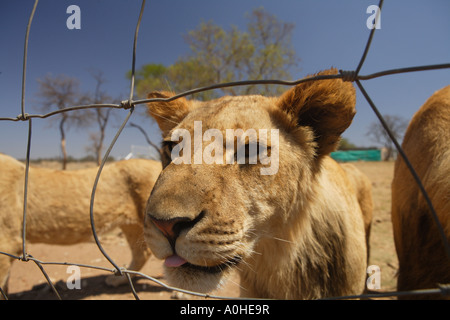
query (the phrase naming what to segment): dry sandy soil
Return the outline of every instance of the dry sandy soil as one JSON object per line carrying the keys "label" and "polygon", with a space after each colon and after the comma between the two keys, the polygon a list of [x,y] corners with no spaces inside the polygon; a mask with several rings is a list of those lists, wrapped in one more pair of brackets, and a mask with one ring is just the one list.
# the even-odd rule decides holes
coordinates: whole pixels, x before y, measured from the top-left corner
{"label": "dry sandy soil", "polygon": [[[358,162],[354,164],[363,171],[372,180],[374,203],[374,213],[371,240],[371,251],[370,264],[379,266],[381,270],[381,291],[388,291],[395,290],[396,279],[395,275],[398,266],[393,239],[390,212],[391,199],[390,188],[393,172],[393,162]],[[109,272],[90,268],[81,268],[81,289],[68,289],[66,283],[71,274],[67,272],[67,265],[53,265],[45,264],[44,268],[63,299],[108,300],[112,299],[117,300],[135,299],[128,284],[113,288],[105,284],[105,278],[113,274]],[[76,245],[66,246],[39,244],[27,244],[27,252],[35,258],[45,262],[67,262],[113,268],[99,250],[93,240],[91,243],[84,243]],[[34,262],[15,261],[10,275],[8,299],[12,300],[29,299],[55,299],[56,297],[39,268]],[[131,255],[124,237],[118,230],[109,234],[100,236],[100,241],[107,254],[120,266],[126,266],[130,260]],[[133,279],[139,299],[150,300],[171,299],[174,292],[146,278]],[[164,276],[162,270],[162,262],[152,257],[146,264],[141,272],[164,283]],[[221,291],[213,293],[221,296],[234,297],[239,296],[239,278],[235,274]],[[70,163],[68,169],[75,169],[80,167],[93,166],[93,164],[84,164]],[[54,167],[55,163],[46,162],[34,165],[46,167]],[[198,299],[198,297],[184,295],[183,298]]]}

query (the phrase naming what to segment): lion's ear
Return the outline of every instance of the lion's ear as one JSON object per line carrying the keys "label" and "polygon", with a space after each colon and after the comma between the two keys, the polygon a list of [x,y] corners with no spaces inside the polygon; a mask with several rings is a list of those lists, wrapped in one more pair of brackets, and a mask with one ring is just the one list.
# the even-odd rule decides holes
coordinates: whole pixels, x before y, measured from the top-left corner
{"label": "lion's ear", "polygon": [[[148,109],[147,110],[150,115],[155,119],[164,135],[168,134],[172,128],[182,121],[189,111],[190,109],[190,102],[183,97],[170,101],[162,101],[148,102],[147,105]],[[170,92],[150,92],[147,97],[148,99],[157,98],[161,98],[166,99],[174,96],[174,94]]]}
{"label": "lion's ear", "polygon": [[[299,126],[310,126],[314,132],[315,139],[318,144],[318,148],[317,152],[319,156],[327,154],[333,151],[337,148],[341,134],[349,127],[356,112],[355,107],[356,100],[355,89],[351,83],[342,81],[341,79],[334,79],[332,80],[313,80],[302,83],[287,91],[280,97],[278,106],[285,112],[289,114],[290,118],[295,120]],[[331,69],[319,73],[316,75],[324,75],[337,74],[337,69]]]}

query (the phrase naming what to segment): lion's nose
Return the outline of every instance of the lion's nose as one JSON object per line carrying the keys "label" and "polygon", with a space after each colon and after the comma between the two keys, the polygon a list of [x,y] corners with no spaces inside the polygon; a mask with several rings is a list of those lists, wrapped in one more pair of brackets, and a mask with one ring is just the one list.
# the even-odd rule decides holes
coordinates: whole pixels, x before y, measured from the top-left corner
{"label": "lion's nose", "polygon": [[156,218],[151,217],[152,222],[153,222],[158,229],[163,233],[165,237],[169,239],[169,241],[173,241],[178,237],[180,230],[181,232],[180,224],[183,224],[190,220],[187,218],[175,218],[167,220],[156,219]]}
{"label": "lion's nose", "polygon": [[179,217],[168,219],[158,219],[150,215],[149,217],[154,224],[164,235],[168,239],[170,243],[173,248],[175,247],[175,242],[179,235],[182,230],[188,229],[192,227],[204,216],[203,210],[195,219],[191,219],[186,217]]}

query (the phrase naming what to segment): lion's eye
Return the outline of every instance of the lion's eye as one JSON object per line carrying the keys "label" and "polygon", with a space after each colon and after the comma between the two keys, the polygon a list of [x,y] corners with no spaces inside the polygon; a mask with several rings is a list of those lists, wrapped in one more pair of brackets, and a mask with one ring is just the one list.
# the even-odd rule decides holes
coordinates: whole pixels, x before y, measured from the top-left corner
{"label": "lion's eye", "polygon": [[164,150],[165,148],[169,153],[172,152],[173,147],[177,144],[177,142],[171,141],[163,141],[162,145]]}
{"label": "lion's eye", "polygon": [[259,144],[257,143],[246,143],[245,145],[238,147],[234,155],[234,159],[236,163],[241,164],[256,164],[258,160],[259,156],[258,154],[259,152]]}
{"label": "lion's eye", "polygon": [[172,159],[171,158],[171,153],[174,147],[178,142],[172,141],[163,141],[162,146],[161,159],[163,167],[164,168],[171,163]]}
{"label": "lion's eye", "polygon": [[242,164],[258,164],[267,162],[267,158],[271,158],[271,147],[264,144],[262,145],[258,142],[254,143],[248,143],[238,148],[235,153],[234,156],[235,163]]}

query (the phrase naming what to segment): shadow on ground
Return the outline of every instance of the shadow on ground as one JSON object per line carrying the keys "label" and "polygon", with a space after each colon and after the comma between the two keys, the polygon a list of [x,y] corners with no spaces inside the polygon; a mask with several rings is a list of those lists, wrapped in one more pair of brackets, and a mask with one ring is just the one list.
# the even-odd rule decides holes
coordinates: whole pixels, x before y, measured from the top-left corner
{"label": "shadow on ground", "polygon": [[[67,284],[63,281],[57,281],[54,285],[62,300],[96,299],[96,297],[107,294],[114,299],[114,295],[132,294],[131,285],[125,284],[115,287],[107,286],[105,282],[107,276],[101,275],[100,276],[96,276],[84,278],[81,281],[81,289],[68,289]],[[57,300],[58,297],[47,282],[42,284],[36,285],[30,290],[7,295],[9,300]],[[133,284],[137,294],[142,293],[158,293],[163,292],[170,293],[171,291],[159,285],[145,282],[143,278],[137,277],[133,279]]]}

